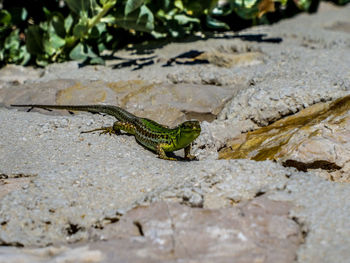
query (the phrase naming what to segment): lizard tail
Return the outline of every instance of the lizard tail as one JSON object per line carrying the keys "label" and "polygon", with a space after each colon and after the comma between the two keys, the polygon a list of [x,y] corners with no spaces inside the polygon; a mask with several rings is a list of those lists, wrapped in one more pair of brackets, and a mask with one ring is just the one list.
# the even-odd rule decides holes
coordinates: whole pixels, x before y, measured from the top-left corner
{"label": "lizard tail", "polygon": [[10,106],[15,107],[27,107],[32,108],[53,109],[63,110],[80,111],[85,111],[93,113],[104,113],[113,116],[119,120],[122,121],[131,121],[138,117],[117,106],[109,105],[54,105],[32,104],[15,104]]}

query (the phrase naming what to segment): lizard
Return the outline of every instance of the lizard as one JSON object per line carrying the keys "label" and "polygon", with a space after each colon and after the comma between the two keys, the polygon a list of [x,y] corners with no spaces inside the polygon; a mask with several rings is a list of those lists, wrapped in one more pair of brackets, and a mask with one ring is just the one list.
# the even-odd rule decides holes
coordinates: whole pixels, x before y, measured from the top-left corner
{"label": "lizard", "polygon": [[97,131],[103,131],[99,134],[114,134],[119,135],[122,131],[135,136],[136,141],[148,149],[157,153],[160,159],[171,160],[178,160],[167,156],[165,152],[171,152],[184,149],[185,159],[191,160],[196,158],[190,154],[191,148],[191,144],[199,135],[201,131],[201,127],[198,120],[192,120],[186,121],[173,128],[160,124],[150,119],[139,117],[117,106],[109,105],[52,105],[30,104],[24,104],[22,105],[10,105],[13,107],[29,107],[30,109],[35,108],[64,110],[73,111],[85,111],[93,113],[104,113],[113,116],[118,120],[112,126],[99,128],[87,131],[83,131],[82,133],[87,133]]}

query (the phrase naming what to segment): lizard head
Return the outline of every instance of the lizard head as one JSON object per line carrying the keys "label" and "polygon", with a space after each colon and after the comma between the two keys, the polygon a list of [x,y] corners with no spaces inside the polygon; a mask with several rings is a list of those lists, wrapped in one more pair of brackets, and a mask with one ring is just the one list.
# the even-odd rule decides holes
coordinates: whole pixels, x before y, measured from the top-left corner
{"label": "lizard head", "polygon": [[179,125],[181,136],[180,136],[182,140],[188,142],[188,144],[194,140],[198,137],[201,131],[201,127],[199,121],[195,120],[189,120],[191,121],[186,121]]}

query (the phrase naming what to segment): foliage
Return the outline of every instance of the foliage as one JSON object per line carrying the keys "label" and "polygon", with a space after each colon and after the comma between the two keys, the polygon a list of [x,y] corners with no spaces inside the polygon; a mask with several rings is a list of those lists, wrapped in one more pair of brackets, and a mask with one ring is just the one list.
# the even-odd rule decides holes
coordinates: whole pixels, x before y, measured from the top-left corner
{"label": "foliage", "polygon": [[[252,20],[255,24],[268,12],[275,12],[275,2],[282,8],[288,4],[286,0],[228,0],[224,1],[212,0],[79,0],[53,0],[49,1],[35,0],[38,5],[33,7],[32,1],[26,1],[19,5],[4,2],[4,9],[0,10],[0,64],[13,63],[24,65],[30,63],[45,67],[48,63],[74,60],[94,64],[104,64],[101,54],[107,49],[113,49],[124,44],[131,37],[151,37],[155,38],[174,37],[181,37],[199,30],[204,27],[218,29],[230,29],[229,25],[218,19],[234,12],[243,20]],[[302,10],[308,10],[312,0],[294,0],[297,7]],[[350,0],[337,0],[343,3]]]}
{"label": "foliage", "polygon": [[22,10],[17,10],[11,14],[6,10],[0,10],[0,62],[3,61],[10,63],[22,64],[26,64],[30,59],[30,55],[27,51],[24,41],[24,35],[20,33],[18,28],[13,27],[13,21],[19,20],[22,21],[26,19],[27,13],[25,9],[20,9]]}

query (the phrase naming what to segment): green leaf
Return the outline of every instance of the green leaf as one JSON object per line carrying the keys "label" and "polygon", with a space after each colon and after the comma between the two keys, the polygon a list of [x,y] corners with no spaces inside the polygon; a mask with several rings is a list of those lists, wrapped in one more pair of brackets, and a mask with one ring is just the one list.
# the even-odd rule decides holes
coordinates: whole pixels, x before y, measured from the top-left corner
{"label": "green leaf", "polygon": [[20,49],[21,57],[21,61],[17,61],[23,66],[27,64],[31,58],[31,56],[29,52],[27,50],[26,46],[22,46]]}
{"label": "green leaf", "polygon": [[231,2],[224,5],[217,5],[212,9],[210,14],[216,16],[225,16],[231,14],[233,10],[233,5],[234,4],[230,3],[234,1],[229,1]]}
{"label": "green leaf", "polygon": [[56,51],[56,50],[52,45],[52,44],[49,39],[44,39],[43,42],[44,50],[45,54],[49,55],[47,56],[52,56]]}
{"label": "green leaf", "polygon": [[79,43],[73,48],[69,55],[69,56],[72,60],[83,61],[89,58],[95,58],[99,56],[95,54],[90,47],[85,44],[81,43]]}
{"label": "green leaf", "polygon": [[261,0],[234,0],[232,4],[234,5],[232,6],[243,8],[250,9],[257,5]]}
{"label": "green leaf", "polygon": [[184,4],[183,6],[182,0],[175,0],[174,2],[174,6],[178,8],[178,9],[182,11],[184,8]]}
{"label": "green leaf", "polygon": [[34,55],[37,55],[42,53],[44,48],[43,45],[43,32],[40,27],[36,25],[33,25],[28,27],[26,38],[26,44],[28,52]]}
{"label": "green leaf", "polygon": [[233,0],[235,1],[230,1],[232,2],[232,6],[236,14],[240,16],[241,18],[246,19],[252,19],[258,17],[259,11],[258,7],[260,3],[263,0]]}
{"label": "green leaf", "polygon": [[165,33],[161,33],[156,31],[152,31],[151,33],[154,38],[158,39],[166,37],[168,35]]}
{"label": "green leaf", "polygon": [[127,16],[134,11],[140,7],[144,2],[144,0],[127,0],[124,11],[124,15]]}
{"label": "green leaf", "polygon": [[80,20],[82,21],[78,21],[80,22],[74,26],[73,31],[73,35],[77,38],[83,38],[87,33],[88,29],[88,25],[86,21]]}
{"label": "green leaf", "polygon": [[164,11],[167,10],[169,10],[170,6],[172,1],[168,0],[163,0],[162,3],[163,1],[162,5],[162,9],[164,9]]}
{"label": "green leaf", "polygon": [[107,49],[104,43],[99,43],[97,47],[99,52],[100,53]]}
{"label": "green leaf", "polygon": [[51,44],[54,49],[58,49],[63,46],[64,46],[66,42],[65,43],[65,39],[62,38],[55,34],[53,34],[52,36],[51,34],[49,41],[50,39]]}
{"label": "green leaf", "polygon": [[62,38],[64,38],[66,34],[65,27],[65,21],[63,15],[59,13],[55,13],[52,17],[51,19],[51,23],[56,33],[56,34]]}
{"label": "green leaf", "polygon": [[6,25],[5,26],[10,24],[11,22],[11,15],[8,11],[4,10],[0,10],[0,24]]}
{"label": "green leaf", "polygon": [[70,10],[74,13],[78,14],[82,17],[86,17],[95,15],[95,14],[100,7],[98,5],[95,0],[65,0]]}
{"label": "green leaf", "polygon": [[29,62],[30,56],[26,48],[26,46],[22,45],[21,46],[22,42],[20,39],[19,34],[19,29],[14,29],[4,40],[3,38],[3,43],[0,43],[2,47],[0,51],[0,59],[1,63],[0,64],[7,63],[12,63],[21,64],[23,65]]}
{"label": "green leaf", "polygon": [[22,9],[21,16],[22,21],[25,21],[27,19],[28,13],[26,9],[26,8],[23,7]]}
{"label": "green leaf", "polygon": [[140,31],[149,32],[153,31],[154,29],[154,19],[153,14],[150,9],[146,8],[148,7],[144,5],[142,7],[137,10],[133,12],[127,16],[121,17],[116,17],[115,19],[115,23],[119,26],[126,29],[132,29]]}
{"label": "green leaf", "polygon": [[8,37],[7,36],[4,42],[4,48],[9,50],[12,55],[15,51],[16,52],[20,45],[19,40],[20,42],[19,38],[18,33],[19,35],[19,30],[17,29],[13,31],[12,31]]}
{"label": "green leaf", "polygon": [[144,6],[141,6],[139,16],[137,20],[138,25],[139,24],[143,24],[147,32],[148,31],[152,31],[154,28],[154,17],[152,12],[146,5],[142,5]]}
{"label": "green leaf", "polygon": [[164,19],[169,20],[173,17],[167,13],[163,12],[165,11],[161,9],[156,13],[157,18],[161,18]]}
{"label": "green leaf", "polygon": [[199,19],[190,17],[183,14],[177,14],[179,15],[175,15],[174,18],[180,25],[184,25],[191,22],[195,23],[199,23],[200,21]]}
{"label": "green leaf", "polygon": [[48,60],[44,57],[37,57],[36,60],[36,64],[39,66],[44,67],[48,65]]}
{"label": "green leaf", "polygon": [[81,43],[79,43],[72,49],[69,55],[69,57],[73,60],[81,61],[85,60],[88,56],[87,55],[85,51],[84,53],[84,45]]}
{"label": "green leaf", "polygon": [[100,57],[93,57],[95,58],[91,58],[90,63],[91,64],[97,64],[104,65],[105,63],[105,61]]}
{"label": "green leaf", "polygon": [[64,21],[64,26],[66,33],[70,33],[69,32],[73,24],[73,19],[71,14],[70,13]]}
{"label": "green leaf", "polygon": [[100,34],[100,32],[98,28],[96,27],[98,26],[94,26],[91,30],[90,35],[89,33],[89,38],[99,38]]}
{"label": "green leaf", "polygon": [[101,18],[100,22],[104,23],[108,23],[106,24],[110,23],[112,24],[116,22],[116,18],[112,15],[108,15],[106,16],[102,18]]}
{"label": "green leaf", "polygon": [[43,7],[43,11],[46,17],[49,18],[51,17],[51,11],[49,10],[45,7]]}
{"label": "green leaf", "polygon": [[106,24],[104,23],[99,23],[94,27],[96,27],[100,35],[104,32],[106,32]]}
{"label": "green leaf", "polygon": [[43,37],[43,43],[45,54],[47,54],[49,58],[50,57],[51,57],[57,53],[61,47],[63,47],[66,43],[65,39],[64,39],[60,37],[53,31],[48,31],[50,32],[46,32]]}
{"label": "green leaf", "polygon": [[89,11],[90,4],[90,0],[65,0],[70,10],[75,13],[78,14],[83,11],[83,12],[87,12],[88,9]]}
{"label": "green leaf", "polygon": [[216,29],[222,29],[229,30],[230,28],[227,24],[212,17],[208,15],[206,17],[206,24],[209,28]]}
{"label": "green leaf", "polygon": [[312,1],[310,0],[297,0],[293,1],[295,2],[299,9],[303,10],[304,11],[310,10],[308,9],[310,8]]}

